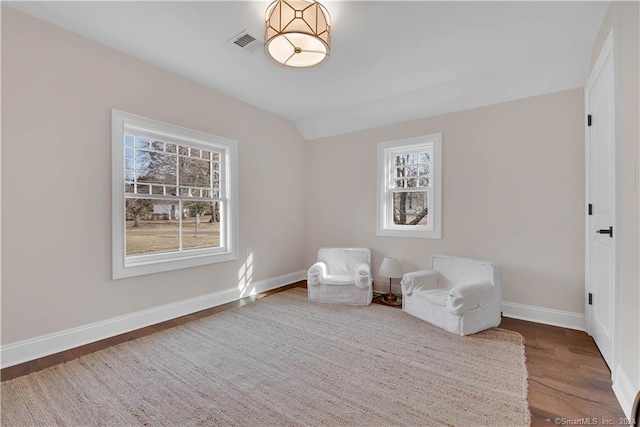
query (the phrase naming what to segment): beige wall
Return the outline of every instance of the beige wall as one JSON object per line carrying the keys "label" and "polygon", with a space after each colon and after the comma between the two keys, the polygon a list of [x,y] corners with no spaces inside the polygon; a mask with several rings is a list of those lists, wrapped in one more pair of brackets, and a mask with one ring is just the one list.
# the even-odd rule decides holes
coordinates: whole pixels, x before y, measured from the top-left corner
{"label": "beige wall", "polygon": [[[309,141],[307,153],[307,264],[313,260],[319,247],[338,245],[368,246],[373,250],[373,270],[377,271],[384,255],[399,259],[405,271],[429,268],[431,255],[440,253],[494,260],[502,265],[505,301],[580,313],[584,312],[584,107],[582,88],[566,91],[339,136]],[[375,220],[376,204],[376,143],[436,132],[443,132],[443,236],[442,240],[407,238],[377,237]]]}
{"label": "beige wall", "polygon": [[618,171],[618,186],[619,272],[621,305],[619,314],[620,318],[620,365],[636,391],[640,390],[640,303],[640,259],[639,242],[640,234],[639,191],[637,181],[634,189],[631,184],[635,166],[637,172],[640,153],[639,99],[640,95],[640,71],[639,60],[640,46],[639,39],[640,3],[612,1],[599,31],[592,53],[592,64],[594,64],[611,29],[616,28],[619,36],[620,72]]}
{"label": "beige wall", "polygon": [[[79,36],[3,6],[2,19],[2,344],[10,343],[237,286],[238,276],[248,248],[254,250],[253,282],[303,269],[304,209],[304,142],[292,123]],[[113,108],[237,140],[239,153],[239,261],[111,281],[111,222],[110,115]],[[282,194],[286,194],[286,203],[282,205]]]}
{"label": "beige wall", "polygon": [[[314,261],[318,247],[329,245],[367,246],[373,249],[375,272],[384,256],[398,257],[406,271],[428,267],[431,254],[446,253],[497,260],[504,269],[505,301],[582,313],[584,285],[584,174],[583,89],[576,89],[304,143],[292,123],[66,31],[4,7],[2,13],[2,345],[237,286],[244,256],[250,247],[254,254],[253,281],[301,270]],[[239,261],[115,281],[111,280],[110,110],[114,108],[238,140],[240,241]],[[376,146],[378,142],[442,131],[443,135],[443,240],[380,237],[375,236]],[[621,183],[638,159],[638,48],[637,3],[612,4],[594,47],[594,59],[611,25],[622,28]],[[627,373],[640,382],[639,370],[638,317],[638,192],[621,188],[621,226],[630,232],[621,238],[622,329],[625,339],[621,361]],[[287,193],[284,209],[279,194]]]}

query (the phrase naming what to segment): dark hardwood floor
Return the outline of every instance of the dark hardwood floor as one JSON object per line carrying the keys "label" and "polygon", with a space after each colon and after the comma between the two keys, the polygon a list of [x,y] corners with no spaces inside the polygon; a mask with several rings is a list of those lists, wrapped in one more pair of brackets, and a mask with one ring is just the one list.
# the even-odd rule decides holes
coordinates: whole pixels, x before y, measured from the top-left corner
{"label": "dark hardwood floor", "polygon": [[537,426],[547,425],[556,423],[567,424],[562,420],[573,420],[590,419],[594,425],[593,419],[597,419],[597,425],[618,425],[625,416],[612,390],[611,373],[591,337],[584,332],[508,318],[503,318],[500,327],[521,333],[525,339],[525,348],[529,380],[528,401],[532,416],[532,425]]}
{"label": "dark hardwood floor", "polygon": [[[528,401],[531,412],[533,426],[589,424],[618,425],[625,417],[611,389],[610,372],[593,341],[586,333],[572,330],[508,318],[504,318],[500,327],[518,332],[524,336],[529,378]],[[57,364],[66,362],[90,353],[220,312],[295,287],[307,287],[304,281],[261,294],[185,316],[39,359],[3,369],[0,373],[1,380],[5,381],[35,372]],[[381,303],[378,295],[373,303]]]}

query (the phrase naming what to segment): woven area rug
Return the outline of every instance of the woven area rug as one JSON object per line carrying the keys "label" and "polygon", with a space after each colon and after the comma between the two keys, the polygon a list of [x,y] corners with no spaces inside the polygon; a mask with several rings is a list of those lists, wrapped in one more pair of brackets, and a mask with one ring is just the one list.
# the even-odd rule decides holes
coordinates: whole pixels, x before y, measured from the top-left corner
{"label": "woven area rug", "polygon": [[215,425],[259,426],[328,425],[390,426],[395,425],[515,426],[531,424],[527,401],[527,376],[522,335],[511,331],[494,329],[466,337],[452,335],[396,309],[378,305],[363,307],[318,304],[307,301],[306,289],[291,289],[243,306],[91,354],[61,365],[2,383],[2,426],[67,425],[141,425],[164,426]]}

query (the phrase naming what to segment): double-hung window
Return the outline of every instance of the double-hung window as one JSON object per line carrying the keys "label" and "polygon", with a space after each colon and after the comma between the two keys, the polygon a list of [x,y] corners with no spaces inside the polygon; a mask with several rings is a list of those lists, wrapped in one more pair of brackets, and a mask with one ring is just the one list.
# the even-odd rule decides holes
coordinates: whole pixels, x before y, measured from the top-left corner
{"label": "double-hung window", "polygon": [[441,238],[441,147],[442,133],[380,143],[378,145],[378,191],[377,234],[383,236]]}
{"label": "double-hung window", "polygon": [[237,259],[236,252],[236,142],[213,135],[113,110],[112,114],[113,218],[113,278],[121,278]]}

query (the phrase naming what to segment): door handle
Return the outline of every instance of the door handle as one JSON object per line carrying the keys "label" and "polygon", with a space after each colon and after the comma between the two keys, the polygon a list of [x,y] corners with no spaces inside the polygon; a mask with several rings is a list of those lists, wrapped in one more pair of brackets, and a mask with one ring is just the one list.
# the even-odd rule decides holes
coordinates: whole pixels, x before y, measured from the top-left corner
{"label": "door handle", "polygon": [[601,229],[596,231],[597,233],[602,234],[607,234],[610,236],[608,237],[613,237],[613,227],[611,226],[607,229]]}

